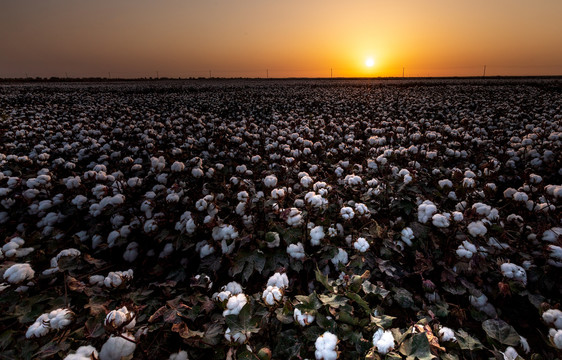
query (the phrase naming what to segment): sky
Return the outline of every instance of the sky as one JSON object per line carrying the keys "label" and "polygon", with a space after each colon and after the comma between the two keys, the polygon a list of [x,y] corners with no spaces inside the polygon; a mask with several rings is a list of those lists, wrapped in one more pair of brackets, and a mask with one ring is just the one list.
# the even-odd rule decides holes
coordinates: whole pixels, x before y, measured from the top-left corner
{"label": "sky", "polygon": [[[0,77],[110,77],[114,78],[165,77],[307,77],[448,76],[481,76],[486,65],[486,75],[562,75],[562,0],[349,0],[215,0],[0,0]],[[374,65],[367,66],[369,58]]]}

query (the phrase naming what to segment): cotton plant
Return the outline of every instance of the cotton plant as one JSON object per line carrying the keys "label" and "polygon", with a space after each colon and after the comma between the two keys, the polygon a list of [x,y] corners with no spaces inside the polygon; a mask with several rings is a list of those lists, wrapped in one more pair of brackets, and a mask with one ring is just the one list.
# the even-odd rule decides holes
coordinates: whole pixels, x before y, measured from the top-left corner
{"label": "cotton plant", "polygon": [[40,315],[35,321],[28,329],[26,333],[26,338],[42,337],[48,334],[49,332],[63,329],[72,323],[75,315],[70,309],[60,308],[44,314]]}
{"label": "cotton plant", "polygon": [[330,332],[326,331],[316,339],[315,344],[315,356],[316,360],[334,360],[338,358],[339,354],[337,348],[338,340],[337,336]]}
{"label": "cotton plant", "polygon": [[382,355],[386,355],[390,350],[394,349],[395,341],[391,331],[382,329],[383,328],[378,328],[376,332],[373,334],[372,341],[373,346],[375,347],[378,353]]}
{"label": "cotton plant", "polygon": [[109,272],[107,276],[99,275],[93,275],[89,277],[89,284],[96,286],[103,286],[110,289],[115,288],[120,288],[125,287],[128,283],[132,281],[134,274],[132,269],[125,271],[121,271]]}
{"label": "cotton plant", "polygon": [[110,311],[106,316],[104,322],[104,326],[108,331],[113,333],[117,332],[121,332],[124,330],[131,330],[135,327],[136,323],[136,317],[134,312],[128,310],[126,306],[122,307],[122,308]]}

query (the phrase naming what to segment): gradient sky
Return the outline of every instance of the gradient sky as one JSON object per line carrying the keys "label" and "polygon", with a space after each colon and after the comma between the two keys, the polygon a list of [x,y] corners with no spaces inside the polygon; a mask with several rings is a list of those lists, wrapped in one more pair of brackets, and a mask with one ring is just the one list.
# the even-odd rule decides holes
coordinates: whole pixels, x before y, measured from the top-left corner
{"label": "gradient sky", "polygon": [[[404,66],[406,76],[452,76],[481,75],[486,64],[486,75],[562,75],[562,1],[558,0],[383,0],[284,0],[196,0],[0,0],[0,77],[49,76],[71,77],[106,76],[131,78],[160,76],[177,77],[204,76],[231,77],[265,77],[268,68],[270,77],[329,77],[331,67],[335,76],[401,76]],[[369,69],[364,62],[369,56],[375,60],[375,66]]]}

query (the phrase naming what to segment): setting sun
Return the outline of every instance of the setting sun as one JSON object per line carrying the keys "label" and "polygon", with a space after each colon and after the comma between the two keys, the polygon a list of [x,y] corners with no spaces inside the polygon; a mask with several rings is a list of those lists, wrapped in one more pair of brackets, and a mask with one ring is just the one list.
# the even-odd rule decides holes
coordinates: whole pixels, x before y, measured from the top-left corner
{"label": "setting sun", "polygon": [[367,58],[365,62],[365,65],[368,67],[373,67],[375,63],[373,58]]}

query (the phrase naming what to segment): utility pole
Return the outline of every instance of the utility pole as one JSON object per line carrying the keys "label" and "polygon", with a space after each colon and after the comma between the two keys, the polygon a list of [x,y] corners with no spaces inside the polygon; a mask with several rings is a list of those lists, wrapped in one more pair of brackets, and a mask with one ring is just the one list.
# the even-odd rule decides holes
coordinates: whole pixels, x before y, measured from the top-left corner
{"label": "utility pole", "polygon": [[483,77],[487,76],[486,75],[486,65],[484,65],[483,73]]}

